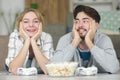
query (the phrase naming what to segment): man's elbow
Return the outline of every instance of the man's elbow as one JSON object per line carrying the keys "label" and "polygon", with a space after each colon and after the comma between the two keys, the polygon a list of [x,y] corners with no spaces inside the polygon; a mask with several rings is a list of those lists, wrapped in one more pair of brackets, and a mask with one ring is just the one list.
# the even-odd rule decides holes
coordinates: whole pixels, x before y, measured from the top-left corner
{"label": "man's elbow", "polygon": [[117,67],[112,67],[107,70],[107,72],[113,74],[113,73],[117,73],[120,69],[120,66],[118,65],[115,66]]}

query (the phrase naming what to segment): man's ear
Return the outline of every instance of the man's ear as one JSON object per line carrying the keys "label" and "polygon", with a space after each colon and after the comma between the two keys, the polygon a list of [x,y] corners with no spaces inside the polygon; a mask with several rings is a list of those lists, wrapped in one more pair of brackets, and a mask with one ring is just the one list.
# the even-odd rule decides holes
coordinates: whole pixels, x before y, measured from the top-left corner
{"label": "man's ear", "polygon": [[100,23],[96,23],[96,26],[98,30],[99,24]]}

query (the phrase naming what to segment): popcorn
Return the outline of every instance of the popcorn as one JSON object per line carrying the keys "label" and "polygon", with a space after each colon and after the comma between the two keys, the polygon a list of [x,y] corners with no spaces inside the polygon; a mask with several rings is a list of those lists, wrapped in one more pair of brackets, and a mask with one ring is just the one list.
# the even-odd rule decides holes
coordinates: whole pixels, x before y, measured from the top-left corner
{"label": "popcorn", "polygon": [[50,63],[46,65],[47,71],[48,69],[48,74],[51,76],[70,76],[74,75],[74,72],[78,64],[77,62],[66,62],[62,63],[63,62],[59,63]]}

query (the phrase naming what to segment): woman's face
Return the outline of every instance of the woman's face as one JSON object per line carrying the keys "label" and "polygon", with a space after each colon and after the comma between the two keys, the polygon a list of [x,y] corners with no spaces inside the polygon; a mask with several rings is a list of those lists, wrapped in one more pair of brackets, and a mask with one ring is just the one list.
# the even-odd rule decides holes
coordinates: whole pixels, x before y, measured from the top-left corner
{"label": "woman's face", "polygon": [[28,36],[32,37],[33,36],[37,33],[40,22],[35,13],[33,12],[29,12],[25,14],[22,20],[23,29],[28,35]]}

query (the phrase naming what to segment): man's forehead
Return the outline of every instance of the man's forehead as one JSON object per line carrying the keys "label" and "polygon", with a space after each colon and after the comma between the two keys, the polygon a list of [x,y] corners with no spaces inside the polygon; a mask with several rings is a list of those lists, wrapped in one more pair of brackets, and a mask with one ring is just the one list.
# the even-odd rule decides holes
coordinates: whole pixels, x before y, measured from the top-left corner
{"label": "man's forehead", "polygon": [[82,17],[84,18],[79,19],[81,18],[77,18],[74,20],[90,20],[90,18],[88,17]]}

